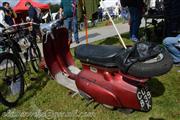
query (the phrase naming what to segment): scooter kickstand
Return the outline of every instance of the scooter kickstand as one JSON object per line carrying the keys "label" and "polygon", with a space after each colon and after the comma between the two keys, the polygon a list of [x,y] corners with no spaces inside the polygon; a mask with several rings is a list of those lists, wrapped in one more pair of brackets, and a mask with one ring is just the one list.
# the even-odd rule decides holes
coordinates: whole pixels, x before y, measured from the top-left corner
{"label": "scooter kickstand", "polygon": [[84,99],[86,98],[81,98],[82,101],[86,100]]}
{"label": "scooter kickstand", "polygon": [[86,105],[86,107],[87,107],[95,101],[94,99],[90,100]]}
{"label": "scooter kickstand", "polygon": [[94,107],[95,110],[100,104],[98,102]]}
{"label": "scooter kickstand", "polygon": [[74,92],[71,97],[73,98],[79,94],[79,92]]}

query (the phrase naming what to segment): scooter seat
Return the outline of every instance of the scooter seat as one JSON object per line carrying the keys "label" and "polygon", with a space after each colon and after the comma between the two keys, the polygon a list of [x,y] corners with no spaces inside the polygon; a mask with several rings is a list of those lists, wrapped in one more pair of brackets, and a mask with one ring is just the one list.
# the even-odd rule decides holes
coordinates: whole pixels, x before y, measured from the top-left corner
{"label": "scooter seat", "polygon": [[123,48],[115,46],[109,45],[95,46],[97,45],[81,45],[76,48],[75,53],[76,58],[77,58],[81,61],[87,63],[95,64],[101,66],[110,68],[108,67],[117,67],[116,60],[117,55],[122,51],[124,50]]}

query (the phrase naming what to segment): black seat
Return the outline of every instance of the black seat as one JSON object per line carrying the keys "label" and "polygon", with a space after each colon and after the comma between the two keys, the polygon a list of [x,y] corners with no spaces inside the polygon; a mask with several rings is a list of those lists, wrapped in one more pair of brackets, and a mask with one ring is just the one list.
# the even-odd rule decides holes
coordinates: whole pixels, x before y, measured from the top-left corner
{"label": "black seat", "polygon": [[122,48],[117,46],[107,45],[100,46],[92,45],[80,45],[80,47],[79,45],[75,51],[75,56],[81,61],[86,63],[90,63],[98,65],[105,67],[117,67],[116,58],[119,53],[125,49]]}

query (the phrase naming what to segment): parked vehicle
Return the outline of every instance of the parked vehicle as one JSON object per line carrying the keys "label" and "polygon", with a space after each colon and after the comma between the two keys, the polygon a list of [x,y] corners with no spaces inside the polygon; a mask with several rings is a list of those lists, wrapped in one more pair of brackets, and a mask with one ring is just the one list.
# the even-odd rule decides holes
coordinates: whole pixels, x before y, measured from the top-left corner
{"label": "parked vehicle", "polygon": [[40,51],[37,45],[32,36],[29,32],[28,28],[25,26],[30,26],[31,23],[24,23],[26,24],[21,24],[12,26],[6,29],[4,29],[0,35],[1,39],[0,44],[2,48],[3,45],[3,51],[0,55],[0,102],[5,105],[11,107],[15,106],[20,98],[21,98],[24,92],[24,75],[27,71],[27,67],[29,62],[31,63],[32,67],[35,72],[39,72],[39,64],[41,57]]}
{"label": "parked vehicle", "polygon": [[[58,21],[53,22],[40,27],[46,33],[46,37],[44,37],[43,48],[45,60],[48,68],[50,72],[56,81],[60,84],[78,93],[85,98],[91,102],[96,102],[103,105],[113,108],[128,110],[132,111],[133,110],[144,111],[146,112],[151,110],[152,106],[152,97],[151,92],[147,83],[151,77],[158,76],[162,75],[166,73],[171,69],[173,64],[172,59],[166,50],[157,46],[151,47],[154,49],[145,49],[147,44],[143,43],[136,44],[135,46],[131,46],[126,49],[119,47],[110,45],[108,46],[86,45],[82,45],[78,46],[75,50],[75,58],[79,60],[82,65],[82,69],[80,69],[75,65],[74,58],[72,57],[68,43],[68,33],[65,28],[61,28]],[[141,52],[145,53],[143,52],[148,51],[151,55],[144,57],[140,59],[142,56]],[[139,56],[135,53],[140,53]]]}

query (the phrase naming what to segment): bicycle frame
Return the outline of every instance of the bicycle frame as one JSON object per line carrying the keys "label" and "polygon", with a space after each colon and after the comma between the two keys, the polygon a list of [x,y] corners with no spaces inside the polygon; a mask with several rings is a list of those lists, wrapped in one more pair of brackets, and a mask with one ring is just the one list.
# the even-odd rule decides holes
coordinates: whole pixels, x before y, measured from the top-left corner
{"label": "bicycle frame", "polygon": [[20,52],[18,47],[20,46],[16,43],[15,39],[11,38],[15,36],[7,35],[7,39],[6,40],[7,46],[6,46],[8,50],[6,51],[11,52],[12,49],[12,52],[15,58],[21,63],[21,67],[22,71],[21,71],[23,75],[26,71],[26,67],[19,53]]}
{"label": "bicycle frame", "polygon": [[[39,25],[37,24],[33,23],[29,22],[31,23],[23,23],[18,25],[14,25],[6,29],[7,30],[8,30],[12,28],[17,30],[16,31],[7,33],[6,35],[5,33],[7,46],[9,49],[8,51],[12,50],[12,52],[16,58],[21,64],[22,73],[24,74],[27,70],[26,65],[29,60],[29,56],[31,48],[36,47],[36,42],[31,34],[33,34],[29,31],[28,27],[29,27],[33,25]],[[21,50],[20,46],[17,41],[19,39],[23,38],[27,40],[30,44],[30,46],[24,50],[27,51],[24,53],[25,63],[24,61],[20,54]]]}

